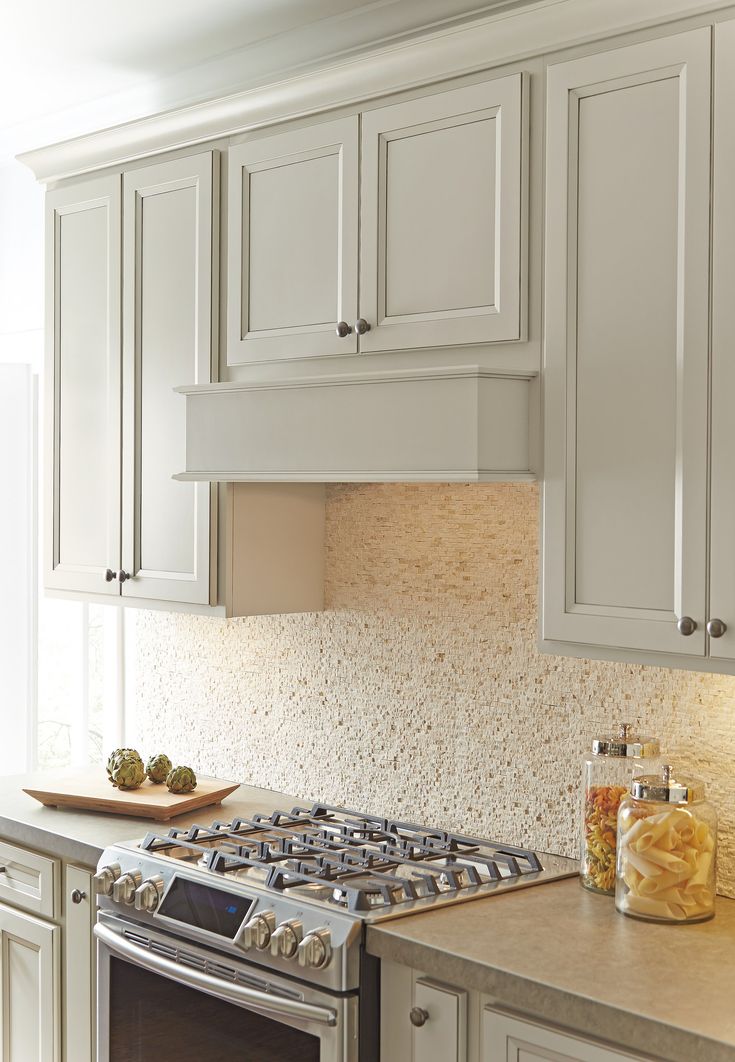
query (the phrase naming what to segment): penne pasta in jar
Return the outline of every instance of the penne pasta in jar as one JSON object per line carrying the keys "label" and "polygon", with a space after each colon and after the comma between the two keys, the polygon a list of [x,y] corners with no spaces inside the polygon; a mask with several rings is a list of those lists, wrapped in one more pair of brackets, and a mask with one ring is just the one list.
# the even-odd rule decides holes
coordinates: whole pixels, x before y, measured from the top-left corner
{"label": "penne pasta in jar", "polygon": [[717,823],[715,811],[705,799],[703,783],[693,778],[674,779],[671,766],[663,766],[661,775],[645,775],[633,780],[630,793],[621,799],[618,816],[616,889],[616,908],[623,913],[636,918],[676,924],[703,921],[713,917],[716,891],[716,845]]}

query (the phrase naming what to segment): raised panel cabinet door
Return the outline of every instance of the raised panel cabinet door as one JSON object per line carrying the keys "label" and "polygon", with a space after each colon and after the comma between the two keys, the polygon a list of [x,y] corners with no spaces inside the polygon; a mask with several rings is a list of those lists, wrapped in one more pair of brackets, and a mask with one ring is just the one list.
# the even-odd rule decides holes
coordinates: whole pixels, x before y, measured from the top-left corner
{"label": "raised panel cabinet door", "polygon": [[729,21],[715,26],[714,87],[714,139],[712,321],[712,400],[710,564],[709,630],[715,634],[709,638],[709,655],[714,659],[735,660],[735,477],[732,472],[735,449],[735,301],[735,189],[732,182],[735,169],[735,22]]}
{"label": "raised panel cabinet door", "polygon": [[710,161],[710,30],[699,29],[548,67],[545,301],[546,341],[544,375],[545,416],[542,638],[606,647],[703,655],[705,649]]}
{"label": "raised panel cabinet door", "polygon": [[412,1031],[412,1062],[466,1062],[467,1014],[467,992],[441,984],[421,977],[415,983],[413,993],[413,1007],[409,1015]]}
{"label": "raised panel cabinet door", "polygon": [[60,929],[0,904],[0,1043],[2,1062],[60,1062]]}
{"label": "raised panel cabinet door", "polygon": [[48,589],[119,595],[118,582],[106,578],[107,570],[116,571],[120,562],[120,423],[121,411],[120,312],[120,177],[116,175],[82,182],[47,194],[45,204],[46,221],[45,542],[44,582]]}
{"label": "raised panel cabinet door", "polygon": [[134,170],[124,175],[124,234],[123,357],[124,397],[123,432],[122,597],[209,604],[213,573],[210,534],[210,487],[208,483],[182,483],[171,478],[185,467],[185,401],[173,390],[177,385],[204,383],[212,381],[216,243],[213,225],[213,175],[217,153],[207,152]]}
{"label": "raised panel cabinet door", "polygon": [[480,1062],[637,1062],[643,1062],[637,1056],[601,1045],[584,1038],[564,1034],[550,1028],[513,1017],[485,1007],[482,1016]]}
{"label": "raised panel cabinet door", "polygon": [[356,353],[357,340],[354,328],[357,315],[359,118],[355,116],[254,140],[228,149],[228,211],[227,360],[229,365]]}
{"label": "raised panel cabinet door", "polygon": [[524,289],[523,216],[526,198],[523,157],[527,141],[522,74],[513,75],[366,112],[362,118],[360,315],[370,327],[360,338],[361,352],[513,340],[522,338]]}
{"label": "raised panel cabinet door", "polygon": [[65,979],[63,1009],[64,1046],[66,1062],[95,1062],[95,952],[93,930],[96,912],[92,871],[67,864],[65,871],[64,971]]}

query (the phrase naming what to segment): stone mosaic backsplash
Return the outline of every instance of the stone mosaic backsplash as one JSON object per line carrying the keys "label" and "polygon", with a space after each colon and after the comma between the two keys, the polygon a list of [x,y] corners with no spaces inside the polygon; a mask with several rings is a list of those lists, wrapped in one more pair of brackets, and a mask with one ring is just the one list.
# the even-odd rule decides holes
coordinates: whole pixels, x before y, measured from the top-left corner
{"label": "stone mosaic backsplash", "polygon": [[536,484],[435,485],[373,484],[329,486],[327,508],[327,607],[324,613],[231,620],[153,612],[138,614],[134,670],[137,741],[149,749],[159,745],[201,771],[330,802],[576,856],[581,755],[593,734],[621,719],[659,737],[672,761],[703,777],[720,812],[719,891],[735,897],[735,677],[549,656],[536,650],[539,490]]}

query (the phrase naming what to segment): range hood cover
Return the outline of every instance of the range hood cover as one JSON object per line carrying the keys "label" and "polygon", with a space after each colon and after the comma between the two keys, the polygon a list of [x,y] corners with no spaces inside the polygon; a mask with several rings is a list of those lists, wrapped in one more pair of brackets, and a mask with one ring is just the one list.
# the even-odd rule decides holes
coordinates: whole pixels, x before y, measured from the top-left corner
{"label": "range hood cover", "polygon": [[473,366],[415,371],[402,370],[303,378],[274,382],[209,384],[178,388],[187,401],[186,469],[175,478],[190,481],[371,481],[478,481],[534,478],[529,461],[529,413],[532,373],[500,373]]}

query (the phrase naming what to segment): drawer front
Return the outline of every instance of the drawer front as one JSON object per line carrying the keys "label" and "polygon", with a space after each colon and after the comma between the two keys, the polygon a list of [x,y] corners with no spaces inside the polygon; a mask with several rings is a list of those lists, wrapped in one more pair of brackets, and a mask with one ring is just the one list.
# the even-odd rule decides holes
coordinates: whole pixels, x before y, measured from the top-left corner
{"label": "drawer front", "polygon": [[59,916],[59,891],[60,869],[58,860],[0,841],[0,901],[53,920]]}

